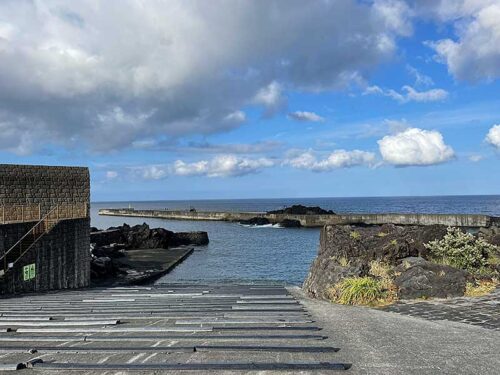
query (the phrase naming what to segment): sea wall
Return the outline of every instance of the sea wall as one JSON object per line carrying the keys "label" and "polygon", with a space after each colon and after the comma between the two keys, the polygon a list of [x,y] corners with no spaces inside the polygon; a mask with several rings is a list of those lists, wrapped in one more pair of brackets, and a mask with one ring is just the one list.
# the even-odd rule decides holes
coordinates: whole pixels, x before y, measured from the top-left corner
{"label": "sea wall", "polygon": [[99,210],[99,215],[120,216],[147,217],[160,218],[178,220],[240,221],[250,219],[256,217],[263,217],[274,223],[279,223],[286,219],[300,221],[301,225],[305,227],[322,227],[326,225],[343,225],[354,224],[377,225],[387,224],[406,225],[441,225],[476,228],[481,227],[487,227],[500,224],[500,218],[483,215],[459,214],[351,214],[325,215],[303,215],[281,214],[273,214],[246,212],[220,212],[153,210],[113,209],[103,209]]}

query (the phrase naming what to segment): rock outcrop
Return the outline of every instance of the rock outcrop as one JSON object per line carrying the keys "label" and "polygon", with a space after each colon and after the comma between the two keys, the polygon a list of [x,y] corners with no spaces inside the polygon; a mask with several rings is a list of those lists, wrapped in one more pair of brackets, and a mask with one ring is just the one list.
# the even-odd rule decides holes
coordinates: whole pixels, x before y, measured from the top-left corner
{"label": "rock outcrop", "polygon": [[280,222],[279,223],[280,226],[284,228],[298,228],[302,227],[300,221],[291,219],[285,219]]}
{"label": "rock outcrop", "polygon": [[246,220],[242,220],[238,223],[245,225],[266,225],[270,224],[270,222],[267,218],[259,217],[253,217],[253,218]]}
{"label": "rock outcrop", "polygon": [[282,214],[305,215],[334,215],[335,213],[331,210],[325,210],[320,207],[314,206],[316,207],[309,207],[301,205],[291,205],[293,206],[282,209],[266,212],[269,214]]}
{"label": "rock outcrop", "polygon": [[123,248],[128,249],[144,249],[167,248],[175,246],[186,245],[207,245],[209,242],[208,234],[205,232],[181,232],[177,233],[161,228],[150,228],[145,222],[144,224],[132,226],[125,224],[119,227],[112,227],[102,231],[91,232],[91,243],[96,244],[96,249],[103,246],[114,244],[123,244]]}
{"label": "rock outcrop", "polygon": [[320,237],[320,246],[317,258],[313,262],[303,287],[305,291],[313,297],[322,298],[327,298],[327,289],[345,277],[358,276],[367,276],[370,266],[370,262],[376,260],[393,267],[398,266],[403,259],[410,257],[427,257],[428,251],[423,244],[432,240],[442,238],[446,233],[446,226],[398,226],[390,224],[379,226],[353,226],[331,225],[326,226],[322,229]]}
{"label": "rock outcrop", "polygon": [[437,264],[418,257],[410,257],[402,260],[400,265],[394,269],[395,275],[394,283],[398,289],[398,297],[401,299],[410,299],[434,297],[443,298],[462,296],[465,292],[467,280],[469,275],[467,271],[462,270],[446,265]]}

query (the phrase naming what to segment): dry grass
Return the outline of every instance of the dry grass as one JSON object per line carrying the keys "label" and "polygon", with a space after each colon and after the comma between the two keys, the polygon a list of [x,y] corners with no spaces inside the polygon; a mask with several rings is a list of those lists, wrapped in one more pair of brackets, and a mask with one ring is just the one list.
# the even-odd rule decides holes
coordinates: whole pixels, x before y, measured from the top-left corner
{"label": "dry grass", "polygon": [[379,237],[384,237],[388,235],[388,234],[384,232],[380,232],[376,235]]}
{"label": "dry grass", "polygon": [[339,256],[331,256],[330,259],[335,262],[339,264],[340,266],[344,267],[348,267],[350,264],[350,260],[345,256],[337,257]]}
{"label": "dry grass", "polygon": [[350,232],[350,236],[351,238],[356,240],[360,239],[361,236],[359,232],[355,231],[351,231],[353,232]]}
{"label": "dry grass", "polygon": [[476,284],[469,282],[466,286],[466,290],[464,295],[470,297],[478,297],[486,295],[490,293],[495,290],[495,289],[499,284],[498,280],[480,280]]}
{"label": "dry grass", "polygon": [[384,280],[367,276],[365,277],[355,277],[345,278],[340,282],[328,289],[327,294],[330,299],[334,302],[347,305],[381,306],[392,303],[394,301],[395,297],[394,289],[387,289],[387,286]]}

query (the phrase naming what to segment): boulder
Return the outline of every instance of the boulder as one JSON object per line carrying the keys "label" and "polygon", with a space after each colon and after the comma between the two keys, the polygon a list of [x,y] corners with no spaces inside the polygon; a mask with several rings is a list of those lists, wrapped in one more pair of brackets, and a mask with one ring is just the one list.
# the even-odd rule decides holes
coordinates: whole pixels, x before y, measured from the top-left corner
{"label": "boulder", "polygon": [[259,217],[253,217],[253,218],[246,220],[242,220],[241,219],[240,224],[247,225],[266,225],[270,224],[270,222],[267,218]]}
{"label": "boulder", "polygon": [[282,227],[287,228],[298,228],[302,227],[302,226],[300,222],[301,221],[289,219],[284,219],[278,224]]}
{"label": "boulder", "polygon": [[433,297],[442,298],[461,296],[464,294],[468,277],[468,272],[450,266],[433,263],[419,257],[404,258],[401,263],[394,271],[396,276],[394,282],[398,289],[398,296],[402,299],[409,299]]}
{"label": "boulder", "polygon": [[486,241],[494,245],[499,246],[500,246],[500,227],[496,226],[491,226],[493,227],[485,228],[480,228],[479,233],[478,231],[478,236],[482,238]]}
{"label": "boulder", "polygon": [[91,278],[107,278],[112,277],[116,275],[116,271],[113,265],[112,260],[108,257],[94,257],[91,261]]}
{"label": "boulder", "polygon": [[309,207],[301,205],[291,205],[293,206],[282,209],[266,212],[269,214],[282,214],[305,215],[334,215],[335,213],[331,210],[325,210],[317,206],[313,207]]}

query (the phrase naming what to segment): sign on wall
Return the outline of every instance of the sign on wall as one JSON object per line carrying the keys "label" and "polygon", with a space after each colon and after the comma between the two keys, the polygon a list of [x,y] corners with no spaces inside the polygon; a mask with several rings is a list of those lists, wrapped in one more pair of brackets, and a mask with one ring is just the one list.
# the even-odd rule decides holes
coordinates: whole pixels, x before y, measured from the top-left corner
{"label": "sign on wall", "polygon": [[34,279],[36,275],[36,272],[35,263],[33,263],[23,267],[23,277],[24,281],[28,281]]}

